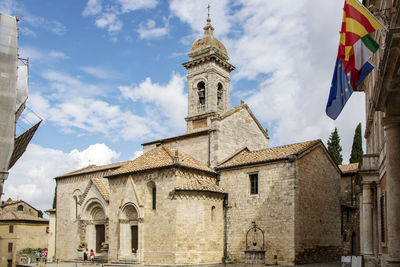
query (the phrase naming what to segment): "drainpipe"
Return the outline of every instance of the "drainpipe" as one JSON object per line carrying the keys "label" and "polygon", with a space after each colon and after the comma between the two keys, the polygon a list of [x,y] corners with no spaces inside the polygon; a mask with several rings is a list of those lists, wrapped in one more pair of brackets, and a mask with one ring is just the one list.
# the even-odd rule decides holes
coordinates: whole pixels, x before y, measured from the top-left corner
{"label": "drainpipe", "polygon": [[223,204],[224,212],[224,248],[222,262],[225,264],[227,256],[227,247],[228,229],[228,194],[226,194],[224,198]]}

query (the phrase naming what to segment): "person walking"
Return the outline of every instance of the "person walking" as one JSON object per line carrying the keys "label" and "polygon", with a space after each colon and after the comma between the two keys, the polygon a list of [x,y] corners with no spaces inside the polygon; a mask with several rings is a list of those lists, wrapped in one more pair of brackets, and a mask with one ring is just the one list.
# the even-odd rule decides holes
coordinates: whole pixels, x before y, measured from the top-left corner
{"label": "person walking", "polygon": [[88,259],[88,249],[86,248],[83,253],[83,258],[84,264]]}
{"label": "person walking", "polygon": [[90,252],[90,258],[92,266],[94,263],[94,252],[92,248]]}
{"label": "person walking", "polygon": [[38,251],[37,250],[35,254],[36,256],[36,262],[39,266],[39,262],[41,253]]}

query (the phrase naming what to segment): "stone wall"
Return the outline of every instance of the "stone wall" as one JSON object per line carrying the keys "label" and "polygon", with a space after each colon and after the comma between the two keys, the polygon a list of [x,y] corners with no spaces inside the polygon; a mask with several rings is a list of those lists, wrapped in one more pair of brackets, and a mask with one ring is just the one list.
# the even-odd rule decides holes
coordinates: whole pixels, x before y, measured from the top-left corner
{"label": "stone wall", "polygon": [[211,166],[216,166],[218,162],[220,162],[230,156],[238,150],[244,147],[247,147],[251,150],[260,150],[268,147],[268,140],[257,124],[251,116],[246,108],[240,108],[239,110],[221,120],[214,120],[213,125],[217,131],[212,133],[211,144]]}
{"label": "stone wall", "polygon": [[[179,151],[183,152],[191,156],[204,163],[208,163],[209,151],[209,133],[204,133],[206,134],[196,136],[176,139],[171,138],[170,140],[163,140],[163,144],[173,149],[179,149]],[[143,146],[143,152],[145,153],[156,147],[156,143]]]}
{"label": "stone wall", "polygon": [[191,191],[180,191],[174,196],[177,208],[176,225],[176,264],[220,263],[223,257],[224,239],[224,218],[223,203],[224,195],[212,193]]}
{"label": "stone wall", "polygon": [[[245,258],[246,243],[246,233],[252,226],[252,221],[256,222],[257,226],[263,230],[265,234],[266,263],[272,264],[276,263],[274,257],[276,255],[278,264],[293,264],[295,259],[294,242],[294,229],[295,225],[294,216],[294,200],[293,179],[294,171],[287,160],[266,164],[249,166],[245,168],[222,170],[220,184],[228,193],[229,204],[228,211],[228,242],[227,246],[229,259],[235,261],[244,262]],[[250,187],[249,174],[258,173],[258,194],[254,195],[250,195]]]}
{"label": "stone wall", "polygon": [[294,162],[297,168],[296,189],[296,263],[302,263],[332,261],[338,261],[341,253],[340,216],[340,173],[338,169],[330,159],[322,144]]}

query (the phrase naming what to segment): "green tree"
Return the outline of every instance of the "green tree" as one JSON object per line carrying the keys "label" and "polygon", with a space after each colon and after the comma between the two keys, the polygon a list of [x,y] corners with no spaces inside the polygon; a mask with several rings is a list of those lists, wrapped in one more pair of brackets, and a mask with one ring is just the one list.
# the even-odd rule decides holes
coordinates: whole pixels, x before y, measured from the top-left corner
{"label": "green tree", "polygon": [[342,148],[340,144],[340,138],[336,127],[335,129],[331,134],[328,141],[328,151],[334,161],[337,165],[341,165],[343,160],[343,158],[341,154]]}
{"label": "green tree", "polygon": [[57,187],[56,185],[55,190],[53,201],[52,208],[55,209],[56,209],[56,203],[57,199],[56,198]]}
{"label": "green tree", "polygon": [[355,163],[360,162],[361,159],[363,154],[362,142],[361,127],[361,123],[359,123],[355,131],[355,133],[353,139],[352,149],[350,157],[350,163]]}
{"label": "green tree", "polygon": [[38,217],[43,218],[43,212],[40,210],[38,210]]}

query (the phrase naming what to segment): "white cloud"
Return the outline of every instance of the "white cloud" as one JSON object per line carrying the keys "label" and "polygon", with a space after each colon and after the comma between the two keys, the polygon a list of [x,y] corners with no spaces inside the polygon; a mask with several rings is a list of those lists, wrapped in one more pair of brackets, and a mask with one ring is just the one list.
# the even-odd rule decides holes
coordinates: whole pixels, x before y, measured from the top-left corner
{"label": "white cloud", "polygon": [[65,173],[88,165],[88,161],[91,164],[101,165],[110,163],[118,159],[119,153],[112,150],[104,144],[95,144],[90,146],[82,151],[74,150],[69,153],[65,153],[59,150],[44,147],[31,143],[24,154],[10,171],[9,178],[5,181],[4,196],[6,200],[9,196],[14,200],[21,199],[32,205],[37,209],[44,210],[51,208],[54,194],[55,182],[53,178]]}
{"label": "white cloud", "polygon": [[115,78],[120,76],[120,74],[116,73],[117,72],[111,70],[107,70],[103,68],[94,66],[84,66],[80,68],[80,69],[86,73],[91,75],[97,78],[102,79],[110,79]]}
{"label": "white cloud", "polygon": [[149,19],[146,24],[140,24],[138,31],[140,39],[152,39],[159,38],[167,34],[169,30],[168,25],[169,24],[167,19],[164,19],[164,26],[162,27],[155,27],[155,21],[150,19]]}
{"label": "white cloud", "polygon": [[91,145],[86,149],[82,151],[75,149],[70,152],[69,156],[73,159],[80,163],[79,164],[78,169],[92,164],[99,165],[104,165],[114,161],[119,158],[120,154],[110,149],[106,144],[97,144]]}
{"label": "white cloud", "polygon": [[122,27],[123,25],[122,21],[119,20],[116,14],[112,13],[103,13],[95,22],[96,26],[100,28],[107,28],[108,32],[115,32],[119,31]]}
{"label": "white cloud", "polygon": [[49,56],[54,58],[65,59],[69,58],[65,53],[53,50],[51,50],[49,54]]}
{"label": "white cloud", "polygon": [[16,1],[12,0],[2,0],[0,3],[0,13],[6,14],[9,15],[15,15],[14,13],[16,9],[16,5],[17,5]]}
{"label": "white cloud", "polygon": [[82,13],[83,16],[86,16],[95,15],[101,12],[102,11],[102,7],[101,2],[100,0],[89,0],[83,12]]}
{"label": "white cloud", "polygon": [[23,26],[25,22],[26,23],[33,27],[42,28],[61,36],[65,34],[67,30],[65,26],[61,23],[59,21],[51,20],[42,17],[36,16],[35,16],[27,12],[23,12],[23,14],[21,14],[21,20],[20,22]]}
{"label": "white cloud", "polygon": [[[177,17],[182,21],[188,23],[192,28],[198,38],[203,32],[203,27],[205,26],[207,17],[207,7],[211,2],[208,0],[190,1],[184,0],[174,0],[170,2],[170,7],[171,13]],[[216,36],[220,36],[228,33],[231,27],[231,21],[235,17],[231,17],[228,13],[232,4],[229,0],[220,0],[218,1],[213,1],[211,4],[210,13],[210,17],[212,20],[212,25],[219,30],[215,31]]]}
{"label": "white cloud", "polygon": [[149,8],[154,8],[157,4],[157,0],[118,0],[121,6],[121,10],[124,14],[125,13],[133,11],[140,9]]}
{"label": "white cloud", "polygon": [[[148,106],[147,112],[152,114],[147,115],[151,118],[166,120],[171,127],[184,131],[185,125],[183,117],[187,112],[187,95],[184,91],[185,83],[185,77],[181,76],[178,74],[173,74],[169,83],[165,85],[161,85],[157,83],[153,83],[150,78],[147,78],[137,86],[120,86],[119,88],[123,96],[130,99],[135,102],[139,101],[156,106]],[[162,124],[166,125],[168,124],[164,123]]]}

